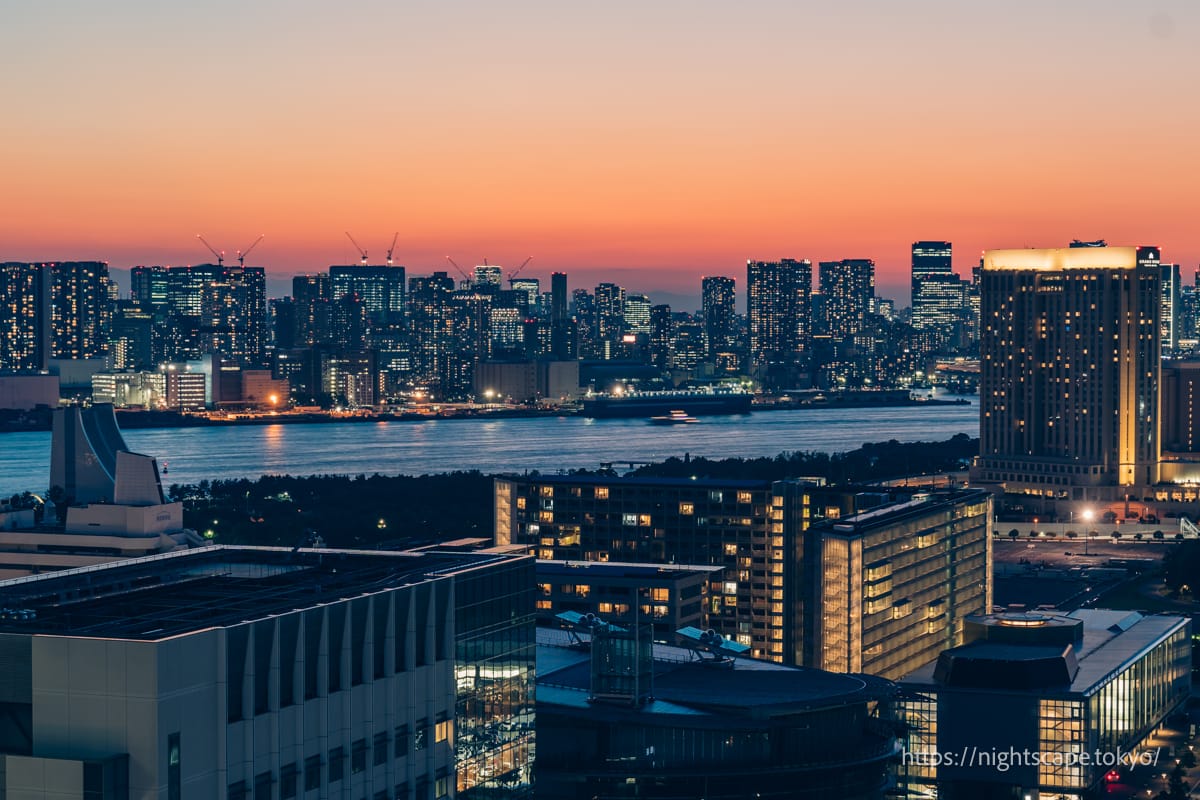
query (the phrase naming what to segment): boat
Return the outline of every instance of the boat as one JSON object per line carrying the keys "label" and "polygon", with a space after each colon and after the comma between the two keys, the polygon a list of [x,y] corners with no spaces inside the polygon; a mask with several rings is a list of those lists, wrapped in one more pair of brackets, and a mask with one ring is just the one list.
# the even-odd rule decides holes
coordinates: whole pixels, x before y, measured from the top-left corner
{"label": "boat", "polygon": [[583,399],[583,416],[597,418],[643,417],[667,414],[684,406],[688,413],[697,417],[701,416],[750,413],[753,397],[750,393],[736,391],[696,391],[630,392],[619,395],[594,395]]}
{"label": "boat", "polygon": [[696,417],[690,416],[683,410],[672,410],[666,415],[653,416],[648,419],[652,424],[667,425],[697,423],[699,421]]}

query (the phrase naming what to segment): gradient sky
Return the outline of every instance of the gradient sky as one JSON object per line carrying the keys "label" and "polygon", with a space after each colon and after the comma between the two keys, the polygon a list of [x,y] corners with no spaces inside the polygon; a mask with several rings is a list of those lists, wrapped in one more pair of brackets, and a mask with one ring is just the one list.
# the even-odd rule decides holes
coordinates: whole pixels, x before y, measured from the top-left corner
{"label": "gradient sky", "polygon": [[966,273],[985,247],[1058,246],[1075,237],[1159,246],[1189,274],[1200,258],[1197,230],[1200,4],[1193,0],[1132,2],[731,2],[727,0],[568,2],[400,2],[0,0],[0,260],[99,258],[118,266],[205,262],[196,232],[231,253],[267,234],[249,260],[281,275],[357,261],[347,230],[378,260],[399,230],[396,260],[417,274],[445,268],[446,253],[467,268],[485,258],[510,266],[533,254],[528,276],[566,270],[574,287],[614,278],[633,290],[695,292],[703,274],[732,274],[743,289],[746,258],[876,258],[881,292],[907,299],[908,248],[918,238],[953,240],[956,269]]}

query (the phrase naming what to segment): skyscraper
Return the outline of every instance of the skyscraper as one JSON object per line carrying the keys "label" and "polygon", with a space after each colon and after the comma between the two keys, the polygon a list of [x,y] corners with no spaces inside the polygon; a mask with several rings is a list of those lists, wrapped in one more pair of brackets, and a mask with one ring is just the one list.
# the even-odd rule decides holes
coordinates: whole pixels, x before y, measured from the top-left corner
{"label": "skyscraper", "polygon": [[551,300],[550,307],[551,329],[551,354],[555,360],[568,360],[575,357],[574,346],[568,301],[568,286],[566,273],[554,272],[551,277]]}
{"label": "skyscraper", "polygon": [[625,330],[625,289],[613,283],[601,283],[595,289],[596,336],[597,355],[605,359],[610,359],[615,355],[617,343]]}
{"label": "skyscraper", "polygon": [[869,259],[847,259],[839,261],[819,263],[820,289],[824,304],[825,333],[837,340],[853,336],[865,328],[867,315],[874,295],[874,261]]}
{"label": "skyscraper", "polygon": [[1161,277],[1157,247],[1090,247],[1038,250],[1002,250],[986,252],[981,277],[982,318],[980,388],[981,408],[981,446],[973,479],[1004,484],[1008,490],[1055,498],[1115,500],[1122,493],[1101,488],[1153,484],[1159,479],[1159,411]]}
{"label": "skyscraper", "polygon": [[674,320],[669,305],[662,304],[651,307],[649,311],[650,321],[650,359],[652,364],[659,369],[665,371],[671,369],[674,365]]}
{"label": "skyscraper", "polygon": [[963,283],[952,271],[950,242],[932,241],[919,241],[912,244],[911,279],[912,325],[917,328],[949,328],[959,319],[965,299]]}
{"label": "skyscraper", "polygon": [[750,354],[750,371],[771,383],[790,383],[797,373],[807,370],[812,338],[812,265],[810,260],[783,259],[773,262],[747,261],[747,306]]}
{"label": "skyscraper", "polygon": [[329,271],[330,299],[336,301],[350,293],[358,294],[367,316],[373,323],[403,322],[406,307],[405,288],[406,271],[404,266],[331,266]]}
{"label": "skyscraper", "polygon": [[717,276],[702,278],[702,310],[706,334],[707,356],[711,359],[718,353],[734,352],[737,348],[735,320],[736,308],[736,284],[734,278]]}
{"label": "skyscraper", "polygon": [[638,334],[649,334],[651,329],[651,316],[650,312],[651,304],[649,298],[643,294],[631,294],[626,297],[624,308],[624,318],[625,328],[629,333]]}
{"label": "skyscraper", "polygon": [[1174,353],[1178,349],[1179,329],[1179,314],[1181,291],[1180,269],[1178,264],[1161,264],[1161,295],[1160,328],[1161,347],[1164,354]]}
{"label": "skyscraper", "polygon": [[0,370],[39,370],[45,368],[50,351],[49,277],[45,266],[25,263],[2,263],[0,267]]}
{"label": "skyscraper", "polygon": [[107,351],[112,311],[108,265],[103,262],[58,262],[47,265],[50,277],[51,331],[51,357],[66,359],[89,359],[103,357]]}

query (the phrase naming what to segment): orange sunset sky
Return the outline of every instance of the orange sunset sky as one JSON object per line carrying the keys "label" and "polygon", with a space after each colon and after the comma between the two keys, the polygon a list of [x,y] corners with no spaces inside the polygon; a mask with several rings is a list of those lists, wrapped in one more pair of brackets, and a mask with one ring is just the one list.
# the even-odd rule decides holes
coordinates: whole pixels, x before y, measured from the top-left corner
{"label": "orange sunset sky", "polygon": [[875,258],[881,292],[907,302],[908,247],[917,238],[953,240],[956,270],[967,273],[985,247],[1061,246],[1073,237],[1162,246],[1189,279],[1200,258],[1197,230],[1200,4],[1192,2],[653,2],[344,2],[65,0],[3,3],[1,34],[0,260],[104,259],[113,267],[208,261],[195,233],[230,253],[267,234],[249,260],[280,276],[358,261],[343,232],[349,230],[377,262],[398,230],[397,260],[415,275],[445,268],[445,254],[468,267],[486,258],[508,266],[534,255],[526,275],[570,272],[573,288],[612,278],[633,290],[696,294],[701,274],[732,274],[743,289],[746,258]]}

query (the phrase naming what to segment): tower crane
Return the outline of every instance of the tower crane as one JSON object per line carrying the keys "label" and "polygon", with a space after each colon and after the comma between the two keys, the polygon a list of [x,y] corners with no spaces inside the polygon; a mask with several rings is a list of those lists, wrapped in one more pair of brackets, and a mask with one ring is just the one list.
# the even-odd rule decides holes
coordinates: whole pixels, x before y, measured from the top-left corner
{"label": "tower crane", "polygon": [[257,245],[260,242],[265,238],[265,234],[261,234],[251,245],[242,250],[238,251],[237,259],[241,267],[245,267],[245,258]]}
{"label": "tower crane", "polygon": [[398,238],[398,231],[394,235],[393,241],[387,251],[386,263],[389,267],[393,265],[393,254]]}
{"label": "tower crane", "polygon": [[368,252],[357,243],[351,234],[347,230],[346,235],[361,256],[361,265],[365,267],[368,263]]}
{"label": "tower crane", "polygon": [[446,260],[459,272],[468,283],[473,282],[473,277],[469,274],[453,260],[450,256],[446,256]]}
{"label": "tower crane", "polygon": [[530,256],[523,261],[520,266],[508,274],[507,278],[511,286],[512,281],[518,276],[532,259],[534,257]]}
{"label": "tower crane", "polygon": [[214,248],[204,239],[202,235],[198,234],[196,236],[205,246],[217,259],[217,263],[218,267],[223,266],[224,255],[223,251],[219,252]]}

